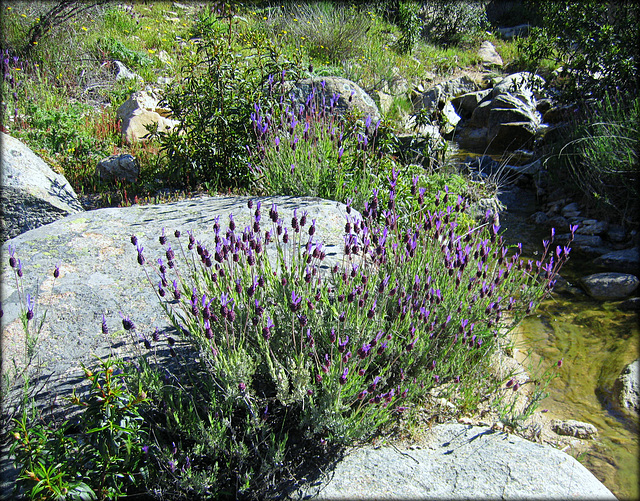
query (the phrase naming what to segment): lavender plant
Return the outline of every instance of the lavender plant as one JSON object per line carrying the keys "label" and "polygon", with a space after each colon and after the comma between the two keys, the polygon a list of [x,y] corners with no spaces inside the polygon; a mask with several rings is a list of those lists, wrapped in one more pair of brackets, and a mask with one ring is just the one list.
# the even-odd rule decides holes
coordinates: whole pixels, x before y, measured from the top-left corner
{"label": "lavender plant", "polygon": [[[24,335],[24,353],[21,361],[16,359],[12,360],[15,380],[25,373],[26,369],[30,367],[35,360],[37,354],[36,350],[40,333],[46,320],[46,311],[39,315],[37,309],[37,294],[26,292],[23,279],[24,275],[23,265],[21,259],[17,257],[15,247],[10,244],[8,245],[9,259],[9,265],[13,271],[18,298],[20,305],[20,319],[22,324]],[[52,290],[55,285],[56,280],[60,274],[60,266],[58,263],[53,272],[53,277]],[[9,385],[5,385],[2,389],[4,393]]]}
{"label": "lavender plant", "polygon": [[[209,249],[190,232],[185,237],[176,229],[174,242],[163,232],[159,239],[166,252],[155,264],[146,259],[143,246],[133,237],[139,263],[182,340],[194,350],[183,362],[198,361],[198,379],[191,380],[190,386],[207,399],[195,405],[212,422],[221,420],[227,429],[218,429],[226,439],[211,451],[234,467],[235,482],[253,486],[249,473],[258,467],[246,458],[251,454],[267,469],[285,458],[290,434],[311,443],[345,444],[369,438],[397,416],[417,405],[425,391],[442,383],[465,384],[488,359],[509,330],[534,309],[553,286],[555,276],[570,254],[569,246],[552,247],[553,237],[544,243],[543,257],[535,262],[521,260],[521,246],[506,247],[490,212],[479,224],[460,234],[456,221],[468,208],[460,195],[453,200],[447,190],[437,195],[436,211],[425,210],[423,192],[403,202],[412,206],[401,214],[396,203],[397,171],[389,179],[385,206],[376,190],[360,215],[349,208],[345,224],[343,261],[327,274],[320,268],[326,256],[313,220],[304,212],[295,211],[289,226],[274,205],[264,209],[259,200],[247,202],[254,215],[250,225],[241,230],[231,215],[227,224],[217,219],[214,225],[215,247]],[[170,350],[176,357],[174,337],[170,337]]]}
{"label": "lavender plant", "polygon": [[[256,102],[251,118],[257,144],[250,148],[250,166],[254,181],[259,191],[272,194],[317,196],[344,202],[351,198],[356,208],[360,209],[373,189],[378,187],[379,179],[384,179],[397,164],[385,153],[389,146],[379,119],[375,121],[369,116],[359,118],[340,111],[338,107],[340,95],[336,93],[328,99],[325,94],[325,80],[319,80],[304,103],[297,102],[293,96],[286,97],[285,83],[269,76],[269,95],[280,93],[279,106],[275,98],[268,107]],[[352,100],[352,96],[344,96],[348,101]]]}
{"label": "lavender plant", "polygon": [[[21,89],[21,80],[18,73],[22,70],[23,64],[19,57],[11,52],[6,48],[2,53],[1,63],[2,69],[2,76],[3,98],[0,113],[0,127],[4,133],[9,129],[8,125],[10,113],[14,113],[12,114],[14,124],[18,122],[18,113],[19,93]],[[9,94],[11,98],[13,105],[11,111],[9,108]]]}

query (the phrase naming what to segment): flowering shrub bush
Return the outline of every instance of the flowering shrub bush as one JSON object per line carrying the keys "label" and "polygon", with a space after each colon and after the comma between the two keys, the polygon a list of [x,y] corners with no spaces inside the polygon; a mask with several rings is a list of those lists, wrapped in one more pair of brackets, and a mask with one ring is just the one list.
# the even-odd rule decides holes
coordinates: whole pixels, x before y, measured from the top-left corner
{"label": "flowering shrub bush", "polygon": [[[508,331],[533,310],[553,285],[555,275],[570,254],[568,246],[552,248],[552,239],[545,242],[543,258],[535,262],[520,260],[521,247],[506,248],[491,215],[461,235],[457,230],[457,217],[468,209],[465,200],[448,192],[437,193],[434,212],[424,208],[424,193],[414,183],[408,209],[399,212],[396,197],[397,171],[389,179],[385,204],[375,191],[360,215],[350,209],[345,224],[343,261],[328,273],[320,267],[326,257],[313,220],[309,221],[305,212],[294,211],[291,221],[285,221],[275,205],[263,208],[259,200],[247,202],[254,215],[251,225],[238,229],[232,215],[227,223],[215,220],[215,248],[208,249],[190,231],[186,236],[176,229],[174,242],[163,231],[159,238],[166,252],[154,265],[147,260],[142,243],[132,236],[140,262],[181,339],[195,351],[180,361],[198,376],[190,380],[190,408],[209,426],[208,467],[227,465],[218,471],[219,488],[230,485],[256,486],[283,466],[290,446],[302,443],[345,444],[372,436],[386,423],[416,405],[426,390],[442,383],[464,384],[488,359]],[[202,441],[202,427],[188,429],[172,426],[183,441]],[[171,356],[180,357],[174,336],[168,339]],[[163,425],[180,422],[176,409]],[[144,339],[147,348],[160,339]]]}
{"label": "flowering shrub bush", "polygon": [[[346,114],[338,110],[339,95],[335,94],[328,100],[324,96],[325,80],[318,80],[304,104],[296,102],[294,98],[286,101],[282,89],[280,103],[263,108],[262,104],[256,103],[251,118],[257,145],[250,149],[250,168],[259,191],[264,193],[303,196],[314,196],[345,202],[350,198],[357,209],[361,209],[373,189],[380,184],[380,179],[385,179],[396,164],[385,152],[388,148],[386,133],[380,130],[381,120],[373,121],[370,116],[359,119],[352,114]],[[276,89],[284,87],[269,77],[270,94],[276,94]]]}

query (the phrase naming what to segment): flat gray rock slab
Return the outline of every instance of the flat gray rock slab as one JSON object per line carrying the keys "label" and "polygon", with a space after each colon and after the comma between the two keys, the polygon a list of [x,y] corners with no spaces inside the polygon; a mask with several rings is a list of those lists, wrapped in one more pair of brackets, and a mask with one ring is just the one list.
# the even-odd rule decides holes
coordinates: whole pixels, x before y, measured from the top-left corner
{"label": "flat gray rock slab", "polygon": [[[40,298],[36,307],[36,318],[47,310],[47,318],[38,343],[39,353],[49,372],[60,374],[92,358],[92,354],[106,356],[126,339],[113,334],[123,330],[120,313],[134,321],[138,332],[148,336],[158,327],[161,332],[172,329],[144,272],[137,262],[137,253],[130,240],[132,234],[136,235],[148,262],[154,264],[161,257],[166,263],[165,252],[158,239],[163,227],[180,266],[180,250],[173,231],[180,229],[182,245],[187,253],[188,230],[210,250],[215,249],[213,225],[218,215],[223,234],[228,226],[230,213],[236,224],[236,235],[241,235],[244,228],[251,223],[256,206],[250,211],[247,205],[248,197],[230,197],[209,197],[166,204],[103,209],[71,215],[13,238],[2,246],[1,280],[2,286],[2,345],[3,371],[10,367],[13,358],[19,358],[24,351],[24,336],[19,316],[21,305],[13,272],[8,263],[8,244],[13,247],[23,266],[24,292]],[[300,234],[304,244],[309,240],[308,229],[313,219],[317,221],[315,239],[324,243],[327,256],[322,267],[325,271],[342,260],[346,205],[317,198],[274,197],[253,198],[254,202],[261,201],[261,234],[273,227],[268,212],[274,202],[292,238],[291,219],[295,208],[299,218],[304,210],[308,212],[307,223]],[[100,332],[103,313],[112,334],[107,338]],[[58,263],[60,267],[60,277],[54,282],[52,273]],[[147,268],[157,282],[155,272]]]}
{"label": "flat gray rock slab", "polygon": [[543,499],[589,499],[616,500],[615,496],[575,459],[559,450],[485,427],[456,424],[445,424],[432,427],[420,449],[410,450],[386,446],[378,448],[368,447],[357,449],[338,463],[333,471],[328,472],[313,485],[306,485],[289,495],[289,499],[342,500],[369,499],[425,500],[442,499],[497,499],[520,500]]}

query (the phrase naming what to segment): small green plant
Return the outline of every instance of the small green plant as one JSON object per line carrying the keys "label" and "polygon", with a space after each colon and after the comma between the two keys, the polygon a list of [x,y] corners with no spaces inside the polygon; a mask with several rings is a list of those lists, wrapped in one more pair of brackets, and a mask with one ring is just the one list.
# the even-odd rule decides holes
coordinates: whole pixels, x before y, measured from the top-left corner
{"label": "small green plant", "polygon": [[128,47],[122,42],[112,37],[99,38],[96,44],[96,50],[101,60],[119,60],[129,67],[143,67],[153,64],[153,59],[146,53],[139,51],[133,50]]}
{"label": "small green plant", "polygon": [[397,21],[396,23],[400,29],[401,35],[396,44],[398,49],[401,54],[411,54],[415,45],[421,37],[422,27],[422,23],[419,14],[419,5],[412,1],[401,1],[398,8]]}
{"label": "small green plant", "polygon": [[[526,372],[533,376],[522,384],[515,378],[510,376],[503,387],[493,396],[492,405],[497,411],[501,422],[515,430],[519,429],[537,410],[542,400],[548,396],[547,388],[553,380],[559,376],[558,369],[564,364],[562,359],[541,373],[542,360],[538,361],[537,367],[529,366]],[[526,385],[533,385],[527,395],[523,397],[516,392]],[[531,357],[531,352],[527,355],[527,359]]]}
{"label": "small green plant", "polygon": [[585,112],[572,122],[568,136],[563,138],[562,144],[556,146],[557,153],[550,157],[550,161],[564,168],[578,191],[582,193],[595,210],[612,213],[627,226],[638,225],[638,183],[640,171],[638,160],[638,146],[640,139],[640,97],[618,93],[606,93],[601,101],[594,102],[587,107]]}
{"label": "small green plant", "polygon": [[127,493],[129,487],[142,483],[147,473],[144,464],[143,446],[146,442],[146,431],[137,407],[147,398],[141,388],[130,389],[125,385],[120,361],[100,361],[99,368],[94,371],[87,368],[83,368],[91,387],[86,397],[80,398],[75,392],[69,400],[68,414],[78,413],[77,418],[66,420],[63,424],[43,423],[35,409],[23,408],[22,416],[14,421],[12,433],[14,440],[10,450],[20,471],[19,479],[23,484],[30,499],[116,499]]}
{"label": "small green plant", "polygon": [[341,63],[345,60],[352,59],[362,54],[362,48],[367,42],[367,33],[371,26],[371,18],[352,5],[348,6],[337,6],[330,2],[301,3],[292,8],[281,17],[266,21],[270,32],[282,37],[283,41],[302,48],[311,59],[316,62],[318,67],[322,65],[335,65]]}

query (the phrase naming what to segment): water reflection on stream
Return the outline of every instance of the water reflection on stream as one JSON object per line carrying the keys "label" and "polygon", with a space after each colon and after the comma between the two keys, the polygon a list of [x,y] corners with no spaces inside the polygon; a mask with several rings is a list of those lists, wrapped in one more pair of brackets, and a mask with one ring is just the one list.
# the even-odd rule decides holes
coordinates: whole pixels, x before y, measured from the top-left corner
{"label": "water reflection on stream", "polygon": [[[549,387],[549,397],[542,402],[540,407],[549,409],[550,416],[562,419],[573,419],[591,423],[599,429],[599,436],[592,451],[578,459],[620,499],[639,499],[639,455],[638,422],[622,416],[610,407],[608,398],[614,381],[626,365],[638,357],[640,331],[637,312],[623,312],[614,307],[614,303],[596,302],[581,294],[555,293],[551,299],[545,301],[533,316],[526,319],[519,327],[517,347],[526,352],[529,347],[533,350],[533,367],[537,366],[538,360],[543,359],[542,371],[549,365],[564,357],[559,377]],[[535,258],[542,248],[541,240],[550,236],[525,221],[535,210],[535,196],[530,191],[515,189],[505,193],[500,197],[508,210],[500,217],[507,243],[522,242],[525,255]],[[587,262],[582,262],[574,256],[560,274],[571,282],[589,273]]]}
{"label": "water reflection on stream", "polygon": [[639,330],[636,313],[623,312],[589,300],[569,299],[557,296],[543,303],[534,316],[528,318],[521,324],[519,334],[522,348],[531,347],[534,351],[533,364],[537,365],[537,357],[543,357],[543,368],[564,357],[564,364],[559,370],[559,377],[553,381],[548,390],[550,395],[541,404],[541,408],[548,408],[553,417],[589,422],[596,426],[599,432],[598,444],[594,451],[579,459],[620,499],[638,499],[639,494],[638,487],[638,424],[615,412],[609,405],[609,393],[616,378],[625,366],[637,358]]}

